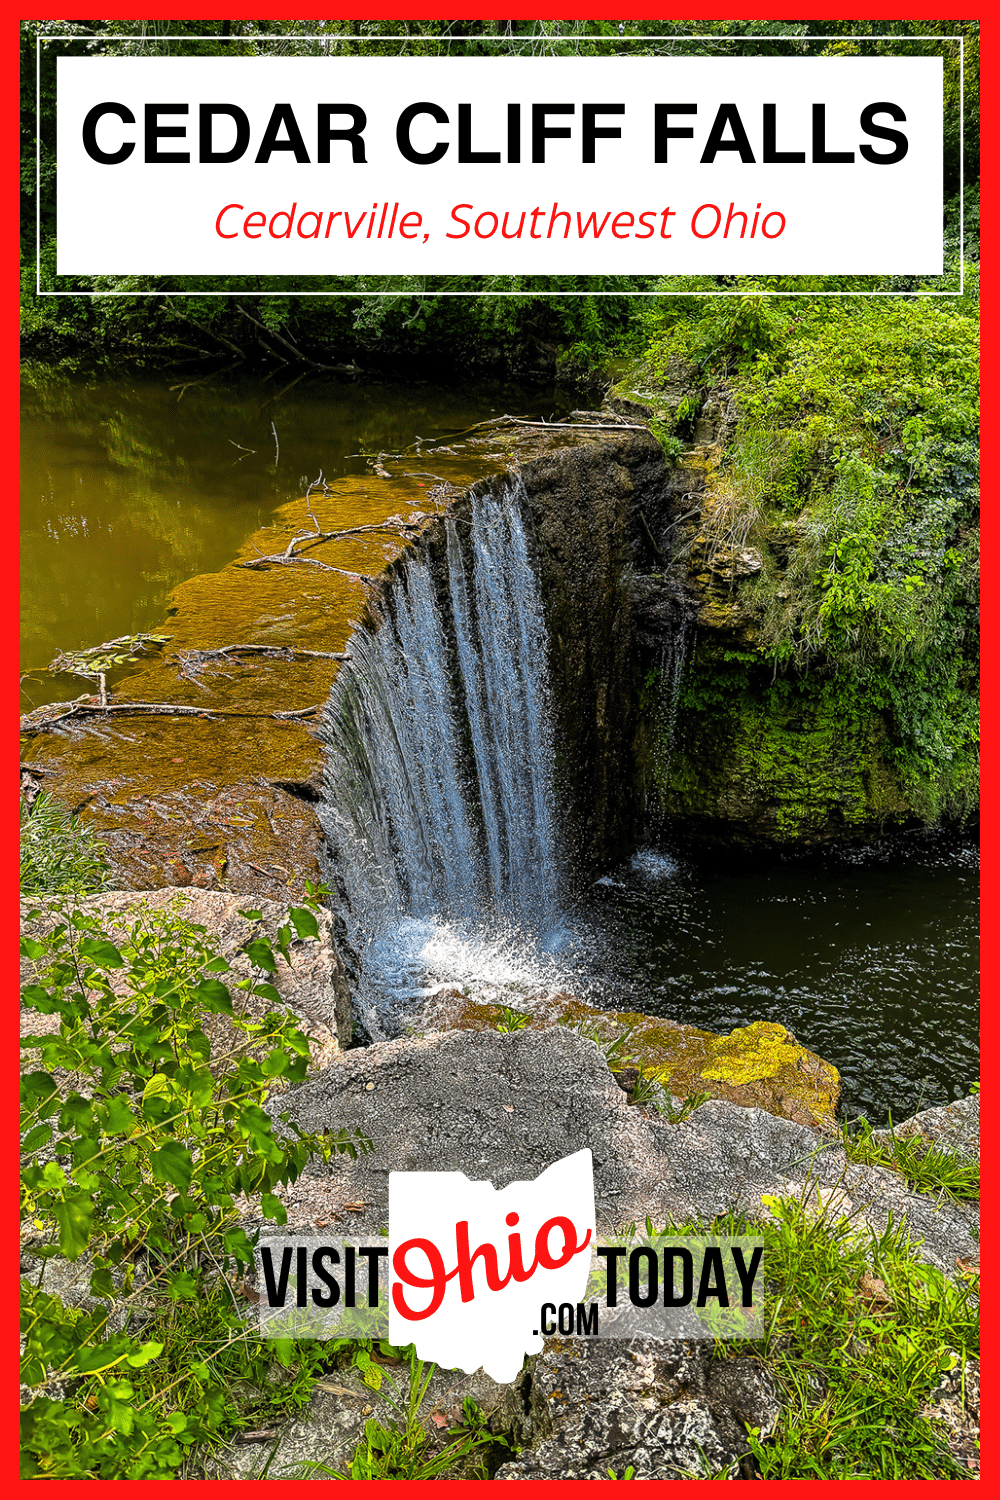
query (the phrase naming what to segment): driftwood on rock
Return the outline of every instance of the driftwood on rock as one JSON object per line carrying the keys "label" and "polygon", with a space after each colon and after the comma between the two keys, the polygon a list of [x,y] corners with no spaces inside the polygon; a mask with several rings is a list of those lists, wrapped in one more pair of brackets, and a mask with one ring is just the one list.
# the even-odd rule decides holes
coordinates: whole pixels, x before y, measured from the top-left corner
{"label": "driftwood on rock", "polygon": [[319,711],[319,705],[313,705],[299,710],[289,711],[238,710],[156,703],[122,703],[104,704],[81,701],[69,705],[65,712],[49,717],[35,717],[41,710],[22,717],[20,728],[22,734],[29,735],[59,730],[61,725],[71,720],[92,717],[105,718],[116,715],[129,716],[190,716],[204,719],[221,717],[251,719],[271,719],[281,721],[298,720],[310,717]]}
{"label": "driftwood on rock", "polygon": [[[359,581],[371,581],[369,576],[345,569],[337,568],[316,559],[307,558],[296,553],[290,554],[282,554],[261,555],[256,558],[239,562],[235,566],[251,570],[263,571],[272,566],[284,566],[300,562]],[[316,541],[328,539],[320,536]]]}
{"label": "driftwood on rock", "polygon": [[[422,513],[416,513],[414,519],[407,521],[397,518],[388,518],[384,523],[322,531],[312,508],[311,497],[313,490],[322,487],[325,497],[330,493],[321,469],[318,479],[309,485],[305,497],[306,509],[313,522],[314,530],[297,534],[291,538],[283,552],[266,555],[260,554],[255,558],[241,561],[236,566],[252,570],[265,570],[270,566],[284,566],[300,562],[364,582],[372,581],[369,575],[335,567],[319,560],[305,557],[304,552],[327,541],[369,533],[392,533],[410,540],[417,535],[424,517]],[[307,544],[296,550],[298,543]]]}
{"label": "driftwood on rock", "polygon": [[204,666],[214,661],[228,660],[232,657],[245,656],[261,656],[271,659],[290,662],[309,659],[321,659],[347,662],[353,658],[350,652],[317,651],[289,645],[285,646],[261,644],[238,643],[217,648],[181,650],[177,653],[181,677],[192,677]]}
{"label": "driftwood on rock", "polygon": [[[420,525],[424,518],[421,513],[419,520],[408,522],[400,521],[346,528],[327,532],[317,531],[298,534],[292,538],[283,552],[265,555],[261,554],[254,558],[241,561],[236,566],[254,570],[263,570],[269,565],[281,566],[301,562],[350,577],[365,580],[370,576],[334,567],[319,560],[306,557],[304,553],[311,548],[328,541],[366,534],[376,533],[397,535],[408,541],[413,539],[419,533]],[[295,551],[297,543],[307,544]]]}

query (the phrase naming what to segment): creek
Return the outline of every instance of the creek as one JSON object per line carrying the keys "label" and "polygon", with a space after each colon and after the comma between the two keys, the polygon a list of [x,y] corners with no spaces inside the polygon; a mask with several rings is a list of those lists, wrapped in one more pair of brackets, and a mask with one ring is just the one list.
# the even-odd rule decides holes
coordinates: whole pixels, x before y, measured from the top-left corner
{"label": "creek", "polygon": [[[322,819],[332,853],[328,876],[360,964],[356,1003],[370,1035],[391,1035],[414,998],[438,987],[467,985],[488,996],[541,987],[570,990],[597,1005],[659,1014],[719,1032],[760,1019],[778,1021],[842,1072],[844,1114],[864,1112],[874,1124],[959,1096],[978,1075],[976,985],[977,849],[966,837],[905,837],[810,857],[773,859],[646,846],[620,868],[583,880],[567,852],[561,813],[567,801],[548,679],[545,610],[517,483],[480,492],[467,513],[443,523],[434,564],[425,548],[409,555],[383,590],[380,628],[357,631],[323,720],[329,755]],[[328,480],[368,471],[366,455],[397,452],[421,437],[442,439],[495,412],[563,416],[580,398],[479,382],[460,391],[307,380],[277,398],[261,387],[168,389],[165,381],[101,379],[32,385],[25,393],[23,435],[23,665],[40,668],[57,653],[161,625],[175,584],[223,565],[253,531],[322,469]],[[661,726],[672,727],[688,644],[682,632],[663,642]],[[81,680],[40,675],[24,685],[28,704],[79,695]]]}
{"label": "creek", "polygon": [[[440,438],[505,411],[545,419],[564,416],[583,400],[550,387],[527,389],[511,382],[474,381],[461,388],[301,378],[285,391],[263,382],[228,385],[215,381],[185,386],[178,378],[98,376],[26,379],[23,384],[21,418],[22,671],[35,674],[60,652],[84,648],[161,625],[172,589],[186,578],[221,568],[284,500],[303,491],[322,469],[327,480],[370,472],[366,455],[395,452],[419,439]],[[35,676],[23,685],[23,707],[79,695],[87,686],[76,677]],[[337,524],[358,525],[369,518],[345,509]]]}

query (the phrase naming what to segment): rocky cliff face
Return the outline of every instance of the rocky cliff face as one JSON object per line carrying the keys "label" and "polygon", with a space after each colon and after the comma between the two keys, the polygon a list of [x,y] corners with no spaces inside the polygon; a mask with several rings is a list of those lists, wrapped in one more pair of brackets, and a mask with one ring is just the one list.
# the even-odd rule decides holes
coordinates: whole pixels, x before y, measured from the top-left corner
{"label": "rocky cliff face", "polygon": [[[534,521],[551,637],[551,676],[560,713],[560,763],[578,849],[587,865],[607,864],[651,825],[689,841],[745,848],[807,847],[966,817],[978,806],[978,752],[971,741],[938,758],[914,755],[900,706],[911,690],[891,665],[865,679],[818,656],[809,667],[777,671],[761,649],[758,575],[780,567],[787,536],[769,533],[759,548],[737,533],[723,541],[725,493],[715,480],[735,418],[724,402],[709,404],[695,426],[695,441],[671,463],[639,432],[619,432],[536,459],[522,469]],[[955,689],[974,701],[975,683]]]}
{"label": "rocky cliff face", "polygon": [[[772,424],[748,413],[718,372],[708,391],[695,367],[673,356],[663,368],[635,371],[611,396],[616,411],[649,424],[673,455],[652,560],[684,596],[695,628],[686,646],[683,678],[666,721],[654,711],[666,684],[653,639],[635,639],[643,677],[635,769],[649,808],[679,836],[746,847],[807,847],[914,826],[966,821],[978,812],[978,493],[974,445],[958,449],[939,432],[934,464],[917,486],[891,468],[897,451],[883,431],[867,469],[855,451],[861,441],[841,407],[826,413],[826,442],[809,439],[808,425],[822,403],[815,390],[800,410],[767,409]],[[845,453],[856,466],[848,478],[841,473]]]}
{"label": "rocky cliff face", "polygon": [[816,845],[928,821],[929,803],[904,786],[895,765],[891,718],[853,680],[822,669],[777,677],[756,648],[753,611],[742,591],[761,569],[760,553],[749,545],[714,546],[709,527],[716,500],[712,486],[726,414],[718,413],[716,425],[698,424],[705,440],[668,465],[658,442],[637,431],[612,431],[531,459],[521,469],[530,509],[550,636],[550,678],[559,721],[557,766],[564,818],[583,868],[608,867],[653,826],[689,840],[746,848]]}
{"label": "rocky cliff face", "polygon": [[658,442],[643,432],[594,433],[586,444],[547,453],[522,468],[536,547],[550,640],[550,682],[560,724],[556,752],[557,779],[564,802],[564,818],[579,860],[588,867],[606,867],[631,849],[643,817],[645,797],[633,747],[642,725],[639,688],[644,645],[680,628],[690,609],[674,581],[655,573],[649,538],[669,524],[680,498]]}

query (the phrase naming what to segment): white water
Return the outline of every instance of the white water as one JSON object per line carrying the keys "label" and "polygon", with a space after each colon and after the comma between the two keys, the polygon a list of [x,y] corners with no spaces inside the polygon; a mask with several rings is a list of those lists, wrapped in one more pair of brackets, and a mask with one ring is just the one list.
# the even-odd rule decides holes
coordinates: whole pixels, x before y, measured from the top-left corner
{"label": "white water", "polygon": [[664,637],[660,655],[658,696],[655,716],[656,738],[654,754],[656,769],[662,786],[667,784],[672,759],[681,686],[692,634],[690,627],[685,624],[675,633]]}
{"label": "white water", "polygon": [[324,714],[323,733],[329,747],[323,820],[333,855],[332,867],[350,943],[363,963],[358,1002],[368,1031],[377,1036],[392,1030],[401,1006],[443,987],[475,982],[480,995],[518,985],[534,989],[568,981],[557,955],[569,937],[561,921],[561,863],[554,817],[545,623],[520,511],[523,490],[512,484],[506,493],[475,498],[470,521],[447,519],[446,578],[435,581],[423,553],[412,554],[392,587],[386,621],[375,631],[357,630],[349,645],[354,659],[342,669]]}

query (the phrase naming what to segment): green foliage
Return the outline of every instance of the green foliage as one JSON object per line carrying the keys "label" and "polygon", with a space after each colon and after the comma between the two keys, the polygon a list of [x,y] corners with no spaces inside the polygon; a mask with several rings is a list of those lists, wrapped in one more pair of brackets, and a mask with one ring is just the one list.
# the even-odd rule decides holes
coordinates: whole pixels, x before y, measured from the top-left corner
{"label": "green foliage", "polygon": [[[685,684],[669,793],[677,812],[686,806],[678,783],[694,763],[704,694],[716,692],[714,710],[736,730],[749,766],[727,770],[743,782],[775,785],[789,832],[818,805],[846,801],[846,822],[869,822],[915,814],[928,821],[965,814],[978,798],[978,322],[969,301],[770,299],[750,295],[699,303],[690,298],[666,298],[650,316],[649,368],[673,392],[680,367],[736,414],[720,467],[710,476],[701,521],[709,559],[721,549],[755,548],[764,564],[756,576],[733,585],[746,629],[726,666],[702,659]],[[845,765],[857,788],[843,796]]]}
{"label": "green foliage", "polygon": [[155,652],[172,638],[166,635],[143,632],[116,638],[99,646],[61,653],[49,664],[47,671],[62,673],[98,680],[121,667],[135,664],[148,652]]}
{"label": "green foliage", "polygon": [[603,1054],[611,1072],[615,1072],[633,1065],[637,1062],[636,1056],[627,1049],[627,1045],[635,1030],[634,1025],[609,1038],[600,1022],[582,1018],[576,1021],[569,1018],[560,1018],[560,1024],[567,1026],[578,1035],[594,1043]]}
{"label": "green foliage", "polygon": [[975,572],[975,525],[978,515],[978,325],[963,309],[929,301],[787,302],[748,297],[711,302],[702,313],[666,314],[666,328],[650,342],[649,361],[661,374],[678,354],[697,365],[710,380],[723,381],[737,403],[740,422],[712,495],[709,535],[743,544],[752,536],[769,561],[763,575],[749,590],[760,618],[755,635],[774,662],[805,664],[819,654],[857,666],[867,661],[918,655],[936,635],[951,598],[967,592]]}
{"label": "green foliage", "polygon": [[[642,328],[642,305],[626,294],[660,287],[677,302],[688,292],[720,289],[713,278],[588,277],[400,277],[223,278],[171,279],[173,289],[229,294],[173,303],[160,278],[135,276],[57,277],[55,236],[55,80],[57,56],[399,56],[620,56],[627,57],[730,56],[940,56],[943,63],[945,98],[945,191],[955,203],[959,187],[960,89],[965,88],[965,181],[973,191],[978,178],[978,22],[700,21],[693,38],[687,21],[520,20],[304,21],[238,19],[233,21],[22,21],[21,216],[25,271],[22,290],[22,333],[31,349],[50,361],[68,357],[159,365],[192,360],[283,362],[297,352],[303,363],[434,361],[453,366],[490,365],[520,370],[604,366],[610,355],[631,352]],[[731,338],[748,351],[769,338],[770,314],[751,296],[721,315],[731,321]],[[34,292],[36,147],[39,161],[42,289],[86,293],[78,298],[40,299]],[[974,215],[967,211],[969,276],[974,277],[976,253]],[[958,263],[956,213],[949,218],[949,270]],[[35,123],[36,40],[38,47],[40,133]],[[845,278],[813,278],[816,289],[836,289]],[[879,283],[910,290],[913,278],[884,278]],[[956,32],[964,37],[965,73],[960,74]],[[299,289],[331,294],[298,299]],[[466,300],[441,293],[476,292]]]}
{"label": "green foliage", "polygon": [[[208,1441],[237,1422],[233,1380],[258,1378],[273,1357],[308,1374],[315,1357],[279,1343],[265,1348],[244,1322],[238,1291],[255,1241],[240,1224],[239,1205],[256,1202],[263,1217],[286,1222],[276,1189],[295,1180],[311,1156],[369,1148],[361,1135],[304,1132],[284,1118],[280,1131],[262,1106],[273,1089],[305,1076],[309,1041],[280,1007],[255,1020],[247,1011],[251,999],[281,1004],[269,976],[289,957],[294,933],[315,936],[315,915],[305,907],[292,909],[273,946],[261,938],[246,946],[254,967],[249,977],[224,983],[229,966],[202,929],[168,912],[152,913],[112,936],[97,919],[63,901],[50,909],[47,936],[22,940],[22,951],[39,976],[21,992],[25,1009],[58,1018],[59,1030],[23,1039],[41,1065],[22,1079],[23,1178],[22,1216],[41,1240],[32,1253],[74,1261],[87,1256],[91,1295],[109,1304],[86,1313],[30,1284],[24,1285],[22,1380],[33,1392],[23,1418],[24,1474],[30,1478],[170,1478],[196,1443]],[[303,1385],[295,1378],[288,1400],[303,1400]]]}
{"label": "green foliage", "polygon": [[957,599],[945,614],[941,635],[923,654],[897,662],[876,662],[859,671],[843,664],[833,670],[821,656],[808,671],[778,670],[755,649],[726,650],[721,632],[703,633],[687,666],[679,702],[675,748],[665,774],[653,767],[661,795],[674,816],[705,816],[724,792],[732,802],[758,807],[764,800],[775,836],[788,843],[822,832],[832,807],[843,828],[898,825],[916,815],[927,822],[966,818],[978,803],[978,661],[968,653],[974,622]]}
{"label": "green foliage", "polygon": [[[321,1343],[300,1343],[292,1349],[278,1349],[246,1326],[246,1314],[222,1279],[199,1280],[199,1295],[176,1302],[148,1292],[122,1332],[110,1331],[106,1311],[84,1313],[26,1281],[22,1281],[22,1330],[27,1340],[21,1380],[35,1388],[31,1404],[22,1411],[22,1475],[30,1478],[172,1479],[200,1445],[211,1446],[228,1433],[294,1414],[307,1403],[315,1377],[327,1355]],[[276,1356],[285,1364],[280,1382],[273,1379]]]}
{"label": "green foliage", "polygon": [[670,1124],[678,1124],[686,1120],[694,1111],[708,1100],[710,1096],[707,1092],[699,1091],[685,1097],[678,1109],[668,1103],[660,1105],[660,1111]]}
{"label": "green foliage", "polygon": [[[776,1289],[768,1337],[758,1348],[783,1387],[784,1404],[775,1434],[766,1444],[752,1428],[748,1440],[763,1479],[936,1479],[968,1477],[951,1458],[924,1407],[943,1374],[978,1354],[978,1285],[956,1282],[915,1258],[904,1231],[891,1221],[881,1235],[860,1230],[847,1218],[796,1200],[765,1198],[775,1222],[761,1227],[766,1241],[762,1268]],[[747,1353],[746,1343],[717,1352]]]}
{"label": "green foliage", "polygon": [[106,883],[107,873],[99,841],[89,825],[43,791],[30,803],[22,796],[20,804],[20,885],[22,897],[32,898],[47,894],[83,894],[101,889]]}
{"label": "green foliage", "polygon": [[890,1120],[889,1141],[878,1138],[867,1121],[861,1119],[855,1132],[845,1132],[844,1143],[849,1161],[888,1167],[900,1173],[915,1191],[940,1194],[951,1199],[979,1201],[980,1196],[980,1165],[936,1143],[925,1142],[919,1137],[897,1136]]}
{"label": "green foliage", "polygon": [[528,1015],[505,1005],[500,1005],[501,1016],[496,1025],[497,1031],[503,1033],[512,1033],[528,1027],[530,1019]]}
{"label": "green foliage", "polygon": [[664,1226],[664,1234],[702,1233],[763,1238],[761,1281],[767,1278],[763,1306],[767,1332],[760,1340],[715,1343],[715,1358],[755,1356],[765,1363],[778,1383],[782,1401],[774,1432],[764,1440],[759,1429],[748,1427],[748,1445],[762,1480],[970,1479],[948,1453],[944,1435],[926,1409],[943,1373],[963,1369],[968,1358],[979,1358],[979,1273],[972,1269],[958,1282],[920,1260],[904,1228],[891,1220],[880,1234],[857,1224],[851,1217],[819,1205],[810,1183],[799,1200],[767,1196],[762,1201],[770,1216],[757,1221],[732,1213],[708,1225]]}

